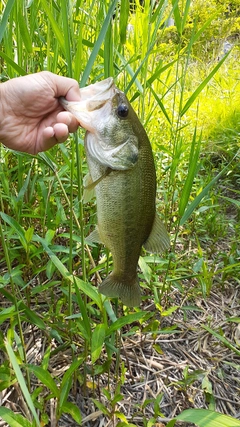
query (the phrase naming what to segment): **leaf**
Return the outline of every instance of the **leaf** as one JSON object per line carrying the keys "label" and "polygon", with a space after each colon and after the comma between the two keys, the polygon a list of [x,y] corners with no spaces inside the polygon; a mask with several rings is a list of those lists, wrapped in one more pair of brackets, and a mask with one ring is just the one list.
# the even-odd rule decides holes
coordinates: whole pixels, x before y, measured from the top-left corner
{"label": "leaf", "polygon": [[72,276],[64,265],[59,259],[53,252],[49,247],[47,243],[44,239],[37,235],[36,235],[34,240],[40,242],[50,258],[53,263],[58,270],[65,279],[73,281],[73,280]]}
{"label": "leaf", "polygon": [[32,42],[28,29],[27,24],[25,20],[23,15],[19,12],[18,15],[18,23],[20,30],[20,32],[23,42],[28,53],[31,54],[33,50],[32,47]]}
{"label": "leaf", "polygon": [[10,427],[32,427],[33,423],[28,420],[21,415],[13,412],[9,409],[5,407],[1,406],[0,409],[0,418],[5,421],[8,425]]}
{"label": "leaf", "polygon": [[[5,346],[11,363],[18,381],[18,382],[23,394],[29,408],[32,413],[38,427],[40,427],[40,422],[37,414],[31,397],[26,384],[22,373],[19,366],[15,355],[10,344],[6,339],[5,342]],[[15,427],[13,423],[12,426],[14,426]]]}
{"label": "leaf", "polygon": [[18,75],[22,76],[27,75],[27,72],[15,62],[5,53],[1,51],[0,52],[0,57],[2,57],[6,62],[8,64],[16,71]]}
{"label": "leaf", "polygon": [[37,326],[38,328],[42,330],[46,330],[46,326],[42,319],[33,311],[26,306],[23,302],[20,302],[19,305],[20,310],[22,310],[25,314],[27,319]]}
{"label": "leaf", "polygon": [[189,160],[189,167],[187,176],[181,193],[181,196],[179,204],[179,217],[181,218],[183,215],[189,199],[193,184],[194,179],[197,172],[197,165],[199,157],[201,144],[201,135],[198,140],[197,142],[196,139],[196,129],[195,129],[190,151]]}
{"label": "leaf", "polygon": [[182,226],[188,219],[192,213],[194,211],[201,201],[208,193],[211,188],[218,180],[227,170],[234,159],[238,156],[239,152],[239,150],[232,159],[223,169],[219,174],[215,176],[203,190],[196,197],[187,208],[184,213],[180,221],[180,225]]}
{"label": "leaf", "polygon": [[110,325],[106,332],[106,336],[111,334],[113,332],[120,329],[124,326],[133,322],[140,321],[138,320],[144,319],[145,316],[147,312],[146,312],[140,311],[142,312],[133,313],[122,317],[115,322]]}
{"label": "leaf", "polygon": [[173,10],[175,24],[178,32],[181,37],[182,34],[182,20],[179,8],[178,3],[179,0],[172,0]]}
{"label": "leaf", "polygon": [[227,347],[233,351],[239,356],[240,356],[240,350],[239,350],[232,344],[223,336],[221,335],[217,332],[208,327],[209,326],[202,325],[202,327],[214,336],[220,341]]}
{"label": "leaf", "polygon": [[115,9],[118,2],[118,0],[113,0],[110,4],[110,6],[108,12],[104,21],[98,37],[95,43],[91,53],[88,61],[85,67],[82,78],[81,79],[80,87],[82,87],[86,86],[87,81],[91,72],[94,62],[95,61],[98,54],[100,48],[104,40],[112,17]]}
{"label": "leaf", "polygon": [[41,0],[42,5],[45,10],[47,16],[51,24],[56,37],[63,51],[65,50],[65,46],[64,37],[62,32],[59,27],[58,23],[56,22],[54,17],[52,13],[50,7],[49,9],[48,2],[45,0]]}
{"label": "leaf", "polygon": [[39,366],[32,365],[28,364],[27,366],[30,371],[34,373],[34,374],[42,383],[44,385],[53,393],[54,397],[58,397],[58,399],[60,395],[60,391],[54,381],[50,373],[46,370]]}
{"label": "leaf", "polygon": [[101,295],[100,297],[100,295],[94,287],[89,283],[87,283],[80,279],[76,277],[74,277],[74,280],[76,280],[76,283],[79,289],[80,289],[88,296],[97,304],[100,309],[102,305]]}
{"label": "leaf", "polygon": [[121,44],[125,44],[126,42],[126,37],[128,20],[129,12],[129,0],[121,0],[120,13],[119,28],[120,26],[120,38]]}
{"label": "leaf", "polygon": [[198,87],[190,97],[184,106],[180,114],[181,117],[185,114],[195,100],[208,83],[216,73],[227,58],[231,52],[230,50],[218,63],[208,76],[205,79]]}
{"label": "leaf", "polygon": [[8,18],[11,12],[13,6],[15,2],[15,0],[8,0],[6,6],[2,15],[2,17],[0,25],[0,44],[4,35],[5,30],[8,22]]}
{"label": "leaf", "polygon": [[16,220],[8,215],[2,212],[0,214],[3,220],[10,225],[17,234],[19,238],[21,243],[25,250],[27,250],[28,245],[25,236],[25,232],[24,230]]}
{"label": "leaf", "polygon": [[12,319],[15,315],[16,314],[15,307],[16,306],[11,306],[1,310],[0,315],[0,325],[8,319]]}
{"label": "leaf", "polygon": [[91,357],[93,365],[99,357],[101,353],[105,338],[105,329],[106,329],[104,324],[98,324],[95,328],[92,334],[91,356]]}
{"label": "leaf", "polygon": [[232,417],[225,415],[212,411],[204,409],[189,409],[184,411],[179,415],[175,418],[178,420],[194,423],[200,427],[240,427],[240,421]]}
{"label": "leaf", "polygon": [[65,383],[74,373],[82,363],[83,363],[84,359],[83,357],[79,357],[79,359],[75,359],[70,366],[66,371],[63,376],[61,384],[61,389],[65,384]]}
{"label": "leaf", "polygon": [[150,283],[152,271],[148,264],[147,264],[145,260],[141,255],[139,258],[138,264],[143,274],[144,278],[148,284]]}
{"label": "leaf", "polygon": [[70,402],[66,402],[62,405],[61,409],[61,413],[66,413],[70,414],[73,419],[80,425],[81,425],[82,418],[81,413],[78,407],[74,404]]}

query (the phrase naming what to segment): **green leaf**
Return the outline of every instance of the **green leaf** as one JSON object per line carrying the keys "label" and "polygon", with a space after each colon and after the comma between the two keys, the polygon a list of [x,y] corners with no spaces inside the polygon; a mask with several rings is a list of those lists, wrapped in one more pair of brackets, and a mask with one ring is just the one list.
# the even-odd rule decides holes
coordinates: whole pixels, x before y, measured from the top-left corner
{"label": "green leaf", "polygon": [[120,13],[119,28],[120,26],[120,38],[121,44],[125,44],[126,42],[126,38],[127,28],[129,13],[129,0],[121,0]]}
{"label": "green leaf", "polygon": [[46,370],[39,366],[32,365],[28,364],[27,366],[30,371],[34,373],[34,374],[42,383],[44,385],[53,393],[54,397],[58,397],[58,399],[60,395],[60,391],[56,385],[50,373]]}
{"label": "green leaf", "polygon": [[74,277],[74,280],[76,280],[76,284],[81,291],[92,299],[98,306],[100,309],[102,306],[102,302],[101,297],[96,288],[94,287],[89,283],[87,283],[76,277]]}
{"label": "green leaf", "polygon": [[83,362],[85,358],[81,357],[79,359],[75,359],[67,370],[64,374],[63,378],[61,382],[61,389],[65,384],[65,383],[74,373]]}
{"label": "green leaf", "polygon": [[106,336],[111,334],[113,332],[120,329],[124,326],[140,320],[144,318],[147,312],[140,311],[142,312],[133,313],[122,317],[115,322],[110,325],[106,332]]}
{"label": "green leaf", "polygon": [[59,259],[53,252],[49,247],[44,239],[37,235],[36,235],[34,240],[40,242],[48,255],[55,266],[61,274],[65,279],[73,281],[73,280],[72,276],[64,265]]}
{"label": "green leaf", "polygon": [[152,271],[148,264],[147,264],[145,260],[141,255],[139,258],[138,264],[143,274],[144,278],[149,285],[151,279]]}
{"label": "green leaf", "polygon": [[95,43],[84,71],[83,76],[82,75],[80,86],[82,87],[86,86],[87,81],[91,72],[94,61],[95,61],[101,46],[104,40],[112,17],[115,9],[118,2],[118,0],[113,0],[110,4],[110,6],[107,14],[102,26],[98,37]]}
{"label": "green leaf", "polygon": [[8,0],[6,6],[2,15],[2,18],[0,24],[0,44],[4,35],[5,30],[7,26],[8,20],[8,18],[10,14],[15,1],[16,0]]}
{"label": "green leaf", "polygon": [[23,302],[20,302],[19,305],[20,310],[22,310],[25,314],[27,319],[37,326],[38,328],[42,330],[46,330],[46,326],[42,319],[33,311],[26,306]]}
{"label": "green leaf", "polygon": [[5,407],[1,406],[0,409],[0,418],[5,421],[8,425],[10,427],[32,427],[33,424],[21,415],[13,412],[9,409]]}
{"label": "green leaf", "polygon": [[17,234],[19,238],[21,243],[25,250],[27,250],[28,245],[25,236],[25,231],[15,219],[6,214],[2,212],[0,212],[0,214],[3,220],[10,225]]}
{"label": "green leaf", "polygon": [[218,180],[227,170],[234,159],[238,156],[239,152],[240,151],[238,151],[231,161],[225,166],[221,172],[212,179],[209,183],[196,197],[187,208],[184,213],[180,221],[180,225],[182,226],[188,219],[192,213],[194,211],[201,201],[208,193],[211,188]]}
{"label": "green leaf", "polygon": [[101,353],[105,338],[105,325],[103,324],[98,324],[95,328],[92,334],[91,354],[92,363],[94,364],[99,357]]}
{"label": "green leaf", "polygon": [[73,419],[80,425],[81,425],[82,418],[81,413],[78,407],[74,404],[70,402],[66,402],[62,405],[61,409],[61,413],[66,413],[70,414]]}
{"label": "green leaf", "polygon": [[18,381],[18,382],[23,394],[29,408],[32,413],[38,427],[40,427],[40,422],[37,414],[31,397],[26,384],[22,373],[18,364],[18,362],[10,344],[6,339],[5,342],[5,346],[11,363]]}
{"label": "green leaf", "polygon": [[63,51],[65,50],[65,46],[64,37],[62,32],[59,27],[59,25],[55,20],[47,1],[45,0],[41,0],[42,5],[45,10],[47,16],[51,24],[56,37]]}
{"label": "green leaf", "polygon": [[184,411],[179,415],[175,418],[178,420],[194,423],[200,427],[240,427],[240,421],[232,417],[218,413],[213,411],[202,409],[189,409]]}
{"label": "green leaf", "polygon": [[0,315],[0,325],[8,319],[12,319],[15,315],[16,314],[15,307],[16,306],[11,306],[1,310]]}
{"label": "green leaf", "polygon": [[225,61],[231,52],[230,50],[218,63],[215,67],[211,72],[198,87],[190,97],[182,109],[181,113],[180,114],[181,117],[185,114],[190,107],[208,83],[213,77]]}
{"label": "green leaf", "polygon": [[179,35],[181,36],[182,34],[182,20],[179,7],[178,4],[179,0],[172,0],[173,10],[175,24]]}
{"label": "green leaf", "polygon": [[209,326],[202,325],[202,327],[214,336],[220,341],[227,347],[233,351],[239,356],[240,356],[240,350],[239,350],[232,344],[223,336],[221,335],[217,332],[208,327]]}
{"label": "green leaf", "polygon": [[20,30],[20,32],[23,42],[28,53],[31,54],[33,50],[32,47],[32,42],[28,29],[27,24],[25,20],[23,15],[20,13],[18,13],[18,23]]}
{"label": "green leaf", "polygon": [[179,217],[181,218],[183,215],[189,199],[193,184],[193,182],[197,172],[197,166],[200,152],[201,142],[201,135],[198,140],[197,142],[196,137],[196,128],[195,130],[192,142],[191,147],[189,158],[189,167],[187,176],[181,193],[181,196],[179,204]]}

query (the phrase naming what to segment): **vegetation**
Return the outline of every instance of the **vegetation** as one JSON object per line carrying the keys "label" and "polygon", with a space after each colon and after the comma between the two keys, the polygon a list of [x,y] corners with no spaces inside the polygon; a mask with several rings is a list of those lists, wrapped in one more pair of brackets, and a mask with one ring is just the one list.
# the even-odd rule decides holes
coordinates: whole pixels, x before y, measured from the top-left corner
{"label": "vegetation", "polygon": [[[143,297],[141,307],[133,309],[122,306],[120,301],[110,301],[98,293],[96,284],[111,268],[111,255],[103,246],[88,247],[85,240],[96,220],[96,208],[94,199],[86,205],[82,204],[83,179],[87,171],[81,130],[65,143],[35,157],[17,153],[0,146],[0,257],[0,383],[1,397],[0,418],[10,427],[82,425],[91,426],[172,426],[192,422],[202,427],[239,426],[240,346],[239,322],[240,256],[239,198],[240,186],[239,153],[240,112],[239,51],[240,0],[224,1],[208,0],[208,7],[200,0],[185,0],[132,2],[127,1],[6,0],[0,3],[0,76],[2,81],[24,74],[46,70],[78,79],[81,87],[112,75],[118,86],[126,92],[145,127],[151,141],[157,166],[158,188],[158,209],[167,224],[172,243],[170,252],[156,257],[143,252],[139,262]],[[227,40],[233,48],[224,55],[223,48]]]}

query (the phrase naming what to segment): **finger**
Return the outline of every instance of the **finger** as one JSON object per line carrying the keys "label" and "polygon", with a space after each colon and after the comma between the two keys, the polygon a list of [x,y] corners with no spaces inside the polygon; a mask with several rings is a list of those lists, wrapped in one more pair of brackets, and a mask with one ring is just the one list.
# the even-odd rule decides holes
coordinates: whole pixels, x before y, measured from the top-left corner
{"label": "finger", "polygon": [[67,125],[68,127],[69,133],[73,133],[76,132],[79,126],[79,122],[78,121],[71,113],[67,112],[60,112],[57,116],[57,123],[63,123]]}
{"label": "finger", "polygon": [[53,73],[46,71],[41,72],[41,74],[48,84],[49,84],[49,79],[51,80],[55,95],[56,98],[63,96],[69,101],[80,101],[81,98],[80,93],[78,82],[75,80],[70,78],[57,75]]}
{"label": "finger", "polygon": [[51,148],[58,143],[60,143],[65,142],[68,137],[69,133],[67,125],[66,125],[62,123],[58,123],[53,126],[53,127],[49,126],[44,129],[42,135],[42,140],[38,141],[35,147],[35,154],[39,153],[40,152],[46,151]]}

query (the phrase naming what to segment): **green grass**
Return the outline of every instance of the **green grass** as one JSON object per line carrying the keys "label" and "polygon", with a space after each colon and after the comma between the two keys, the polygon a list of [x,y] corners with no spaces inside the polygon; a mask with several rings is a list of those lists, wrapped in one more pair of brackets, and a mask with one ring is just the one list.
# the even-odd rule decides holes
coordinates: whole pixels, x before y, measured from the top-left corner
{"label": "green grass", "polygon": [[[159,334],[178,337],[183,324],[174,318],[182,308],[185,321],[197,308],[196,301],[206,301],[215,293],[227,294],[239,288],[239,185],[240,181],[239,158],[239,52],[237,48],[220,61],[212,55],[209,62],[203,61],[204,35],[212,25],[213,16],[200,25],[196,22],[189,33],[188,21],[192,8],[191,2],[159,2],[153,7],[150,1],[132,11],[128,1],[73,1],[7,1],[0,4],[0,76],[1,80],[43,70],[74,77],[83,86],[112,75],[120,88],[126,91],[151,140],[157,168],[158,188],[157,207],[168,227],[172,244],[170,253],[155,257],[143,252],[140,260],[143,301],[141,308],[130,310],[118,301],[109,301],[99,294],[96,286],[98,278],[106,275],[112,264],[111,254],[103,247],[86,247],[85,239],[96,220],[95,200],[82,205],[82,183],[87,171],[81,130],[66,143],[36,157],[13,152],[0,145],[0,290],[2,305],[0,310],[1,342],[0,390],[5,391],[16,385],[24,403],[21,415],[9,410],[7,405],[0,408],[0,416],[10,426],[48,425],[50,421],[50,401],[54,399],[56,425],[61,425],[62,414],[69,414],[79,426],[82,421],[81,407],[68,396],[75,396],[79,386],[84,397],[92,393],[94,405],[115,426],[139,425],[127,418],[120,404],[124,399],[123,390],[132,378],[128,362],[121,359],[127,340],[141,335],[143,342],[150,333],[161,362],[161,349],[156,341]],[[161,408],[162,393],[155,399],[138,404],[136,411],[141,413],[142,425],[149,427],[166,415]],[[214,323],[210,314],[200,325],[234,356],[240,354],[237,342]],[[40,336],[44,343],[40,360],[29,361],[29,327],[36,343]],[[239,425],[239,421],[212,412],[210,416],[212,425]],[[178,417],[203,426],[211,425],[193,409],[190,417],[183,411]],[[168,38],[167,19],[174,14],[178,44]],[[56,356],[60,358],[67,354],[67,369],[64,361],[55,376],[52,367]],[[150,402],[153,406],[152,418],[145,412]],[[205,408],[212,409],[213,391],[211,404],[205,403]],[[239,323],[239,316],[234,316],[233,324]],[[193,404],[186,399],[186,409]],[[168,425],[174,426],[175,415]],[[175,387],[183,387],[180,381]],[[226,415],[235,415],[230,410]]]}

